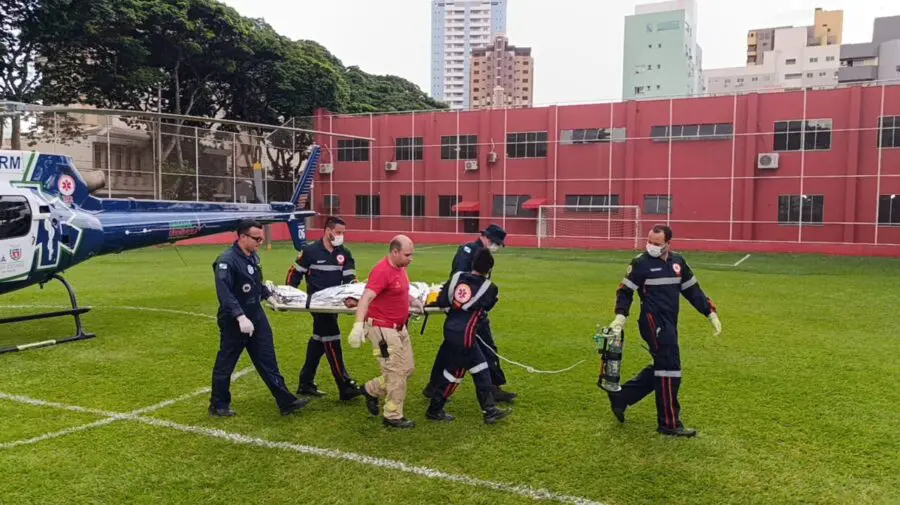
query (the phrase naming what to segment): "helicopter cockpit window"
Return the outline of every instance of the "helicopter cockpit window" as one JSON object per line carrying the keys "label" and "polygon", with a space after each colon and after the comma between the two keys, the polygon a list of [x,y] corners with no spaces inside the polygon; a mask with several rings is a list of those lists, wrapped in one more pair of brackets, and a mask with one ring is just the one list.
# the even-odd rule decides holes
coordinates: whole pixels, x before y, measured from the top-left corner
{"label": "helicopter cockpit window", "polygon": [[31,229],[32,213],[28,202],[24,197],[18,196],[0,196],[0,240],[21,237],[27,235]]}

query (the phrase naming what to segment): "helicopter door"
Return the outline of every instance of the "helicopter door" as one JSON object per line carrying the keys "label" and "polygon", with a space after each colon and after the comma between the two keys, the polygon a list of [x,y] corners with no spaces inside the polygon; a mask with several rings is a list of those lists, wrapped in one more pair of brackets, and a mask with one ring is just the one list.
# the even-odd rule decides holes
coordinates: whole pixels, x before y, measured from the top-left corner
{"label": "helicopter door", "polygon": [[33,215],[29,201],[24,196],[16,195],[0,195],[0,282],[14,279],[28,274],[31,270],[34,259],[34,248]]}

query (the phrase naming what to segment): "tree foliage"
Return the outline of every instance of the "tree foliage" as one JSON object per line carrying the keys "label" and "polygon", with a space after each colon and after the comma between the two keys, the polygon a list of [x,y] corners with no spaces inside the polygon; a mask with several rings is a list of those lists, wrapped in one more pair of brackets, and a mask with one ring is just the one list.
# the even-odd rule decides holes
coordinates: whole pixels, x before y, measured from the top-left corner
{"label": "tree foliage", "polygon": [[195,127],[233,131],[253,147],[241,151],[246,167],[267,157],[275,168],[274,179],[288,180],[303,159],[299,152],[313,140],[308,136],[277,132],[262,145],[259,140],[272,129],[224,127],[214,119],[228,119],[271,125],[289,122],[300,127],[296,118],[311,117],[318,108],[349,113],[444,108],[409,81],[393,76],[373,76],[354,66],[347,67],[319,43],[306,40],[294,41],[279,34],[263,20],[244,17],[231,8],[215,0],[0,0],[0,90],[5,83],[16,83],[0,97],[47,104],[81,104],[105,108],[199,116],[211,119],[201,121],[180,119],[163,122],[130,120],[133,127],[145,130],[161,144],[161,157],[168,172],[189,172],[196,154],[191,144]]}

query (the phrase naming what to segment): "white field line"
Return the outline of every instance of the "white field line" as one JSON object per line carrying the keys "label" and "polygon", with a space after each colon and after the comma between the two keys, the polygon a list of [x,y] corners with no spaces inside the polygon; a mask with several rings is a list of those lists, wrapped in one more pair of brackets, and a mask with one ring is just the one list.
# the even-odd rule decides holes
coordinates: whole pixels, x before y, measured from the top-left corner
{"label": "white field line", "polygon": [[[474,487],[489,489],[535,500],[543,500],[576,505],[605,505],[599,502],[580,497],[558,494],[548,490],[523,485],[502,483],[453,474],[421,466],[410,465],[399,461],[331,449],[326,449],[293,443],[272,441],[265,439],[198,426],[186,425],[164,420],[139,416],[132,413],[117,413],[39,400],[23,396],[0,393],[0,398],[30,405],[54,408],[63,410],[101,415],[111,419],[106,425],[116,420],[126,420],[157,427],[224,440],[236,444],[291,452],[353,462],[382,469],[398,471],[432,479],[458,483]],[[98,425],[101,420],[90,424]]]}
{"label": "white field line", "polygon": [[[42,406],[46,406],[106,417],[104,419],[44,434],[33,438],[4,443],[0,443],[0,450],[26,445],[30,445],[49,440],[103,426],[122,420],[129,420],[136,416],[151,413],[179,402],[209,393],[212,389],[208,387],[190,393],[124,414],[117,414],[95,409],[86,409],[79,407],[75,408],[61,404],[54,404],[50,402],[43,402]],[[5,399],[22,403],[28,403],[28,397],[0,394],[0,399]],[[248,367],[232,374],[231,381],[233,382],[254,370],[254,367]]]}
{"label": "white field line", "polygon": [[[215,320],[215,316],[209,314],[169,309],[132,306],[90,306],[94,309],[113,309],[126,310],[143,311],[165,313],[198,317]],[[20,305],[2,305],[0,308],[7,309],[26,309],[30,308],[41,309],[46,309],[71,308],[71,305],[50,305],[32,304],[28,305],[22,304]]]}
{"label": "white field line", "polygon": [[732,266],[736,267],[738,266],[751,257],[751,256],[752,255],[748,254],[745,256],[740,260],[733,264],[735,265]]}

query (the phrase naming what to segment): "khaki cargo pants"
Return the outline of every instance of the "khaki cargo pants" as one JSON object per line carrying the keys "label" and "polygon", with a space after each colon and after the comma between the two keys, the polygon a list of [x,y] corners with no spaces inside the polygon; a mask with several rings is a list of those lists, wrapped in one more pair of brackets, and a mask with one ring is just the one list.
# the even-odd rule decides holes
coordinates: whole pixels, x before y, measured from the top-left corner
{"label": "khaki cargo pants", "polygon": [[[414,359],[408,327],[404,327],[402,331],[374,326],[367,320],[364,327],[366,337],[373,346],[373,354],[378,360],[382,375],[367,382],[365,388],[368,394],[380,398],[386,399],[383,409],[384,418],[394,420],[403,418],[403,406],[407,390],[407,380],[414,371]],[[380,345],[382,338],[387,345],[388,354],[387,358],[382,357]]]}

